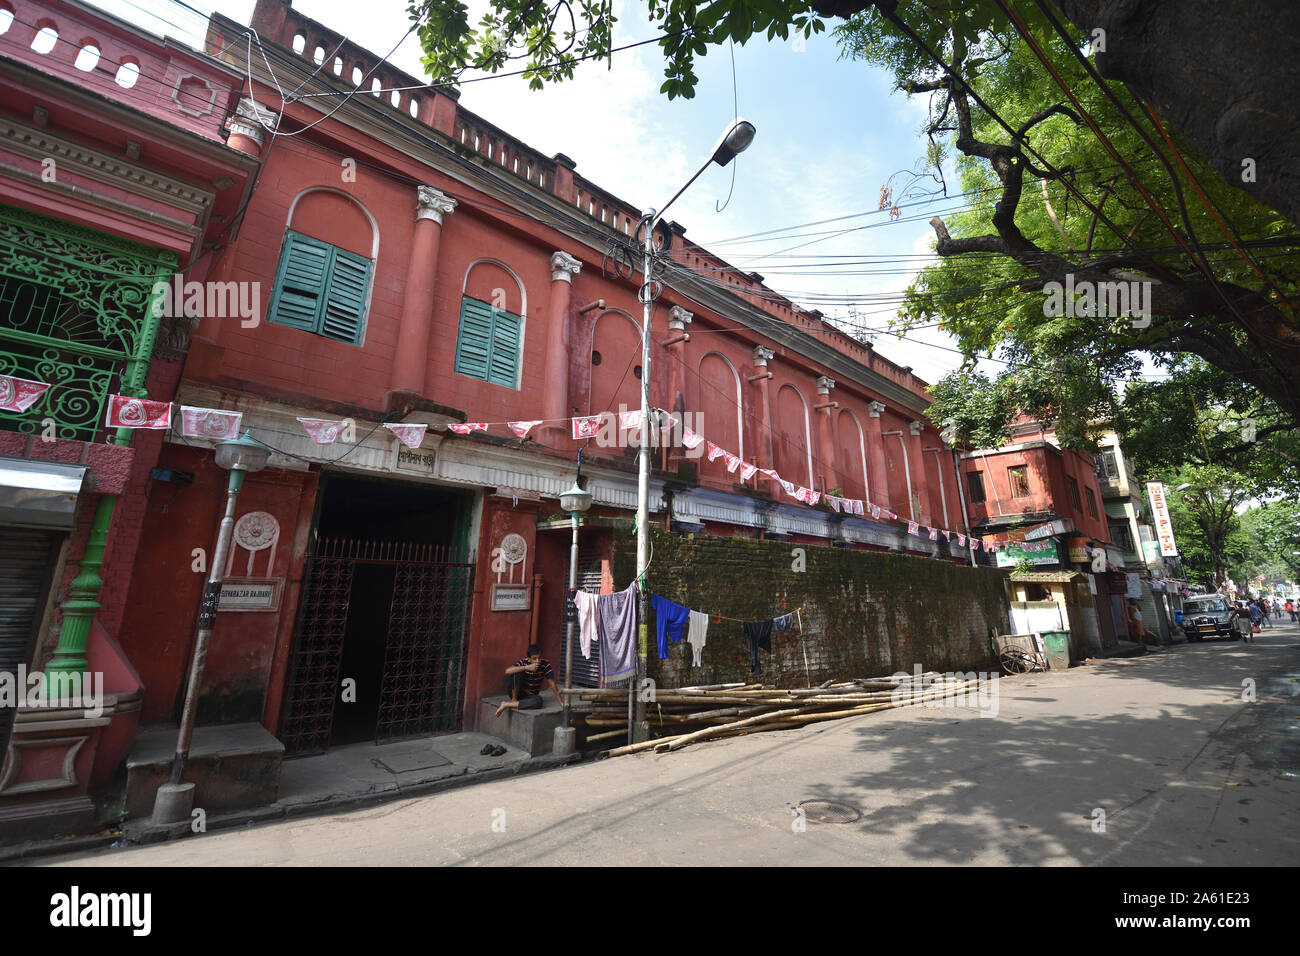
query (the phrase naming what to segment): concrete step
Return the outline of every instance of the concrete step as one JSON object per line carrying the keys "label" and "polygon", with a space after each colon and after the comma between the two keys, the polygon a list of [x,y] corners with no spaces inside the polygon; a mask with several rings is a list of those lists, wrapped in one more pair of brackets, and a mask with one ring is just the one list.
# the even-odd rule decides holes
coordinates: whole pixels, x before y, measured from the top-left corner
{"label": "concrete step", "polygon": [[503,712],[500,717],[495,716],[496,709],[508,697],[501,695],[481,698],[477,728],[478,732],[502,739],[534,756],[548,754],[552,752],[554,730],[561,725],[562,705],[550,691],[542,691],[543,708],[535,710],[510,709]]}
{"label": "concrete step", "polygon": [[[244,723],[195,728],[183,779],[196,784],[194,806],[208,813],[227,812],[271,804],[277,800],[284,745],[258,723]],[[168,780],[178,732],[175,725],[153,725],[139,731],[126,762],[127,778],[125,808],[131,819],[151,816],[158,787]]]}

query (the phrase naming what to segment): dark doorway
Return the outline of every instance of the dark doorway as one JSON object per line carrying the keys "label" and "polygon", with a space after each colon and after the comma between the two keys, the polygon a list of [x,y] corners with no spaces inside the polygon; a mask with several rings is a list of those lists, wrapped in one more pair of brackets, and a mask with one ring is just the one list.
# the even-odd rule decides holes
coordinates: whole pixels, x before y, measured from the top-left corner
{"label": "dark doorway", "polygon": [[311,552],[306,561],[293,657],[280,736],[289,754],[320,753],[332,745],[458,731],[473,574],[466,549],[472,501],[471,493],[435,486],[332,477],[323,487]]}

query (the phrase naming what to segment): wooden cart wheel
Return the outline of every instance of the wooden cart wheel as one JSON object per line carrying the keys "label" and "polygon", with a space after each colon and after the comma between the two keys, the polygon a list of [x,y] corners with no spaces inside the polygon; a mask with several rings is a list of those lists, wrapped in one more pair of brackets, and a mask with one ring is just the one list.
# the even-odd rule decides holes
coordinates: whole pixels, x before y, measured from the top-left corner
{"label": "wooden cart wheel", "polygon": [[1015,648],[1006,648],[999,654],[999,663],[1003,671],[1009,675],[1025,674],[1029,670],[1029,665],[1022,652]]}

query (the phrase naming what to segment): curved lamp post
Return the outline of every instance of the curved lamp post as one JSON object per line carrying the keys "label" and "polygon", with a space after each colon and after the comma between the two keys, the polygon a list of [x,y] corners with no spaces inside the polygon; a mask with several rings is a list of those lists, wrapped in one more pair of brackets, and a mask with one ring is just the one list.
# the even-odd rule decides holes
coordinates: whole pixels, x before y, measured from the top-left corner
{"label": "curved lamp post", "polygon": [[[639,590],[638,619],[638,649],[636,673],[629,686],[629,716],[636,719],[628,721],[629,744],[635,741],[637,724],[644,721],[645,704],[634,694],[646,672],[648,648],[648,628],[649,596],[645,587],[644,576],[649,563],[649,486],[650,464],[650,382],[651,360],[650,339],[651,315],[653,300],[651,275],[654,256],[653,233],[667,210],[712,163],[725,166],[752,143],[756,132],[755,125],[742,118],[736,118],[716,143],[711,156],[660,210],[648,210],[641,221],[645,225],[643,271],[643,285],[639,293],[643,308],[641,398],[641,427],[638,469],[637,550],[637,579]],[[637,702],[633,711],[633,696]]]}
{"label": "curved lamp post", "polygon": [[155,824],[172,824],[188,821],[193,798],[193,784],[182,784],[181,780],[192,740],[199,689],[221,594],[224,567],[232,538],[236,501],[247,474],[259,471],[267,464],[271,450],[257,441],[246,431],[241,438],[218,443],[215,448],[215,464],[230,472],[225,511],[221,522],[200,610],[197,633],[176,748],[168,783],[160,787],[156,796],[153,820]]}

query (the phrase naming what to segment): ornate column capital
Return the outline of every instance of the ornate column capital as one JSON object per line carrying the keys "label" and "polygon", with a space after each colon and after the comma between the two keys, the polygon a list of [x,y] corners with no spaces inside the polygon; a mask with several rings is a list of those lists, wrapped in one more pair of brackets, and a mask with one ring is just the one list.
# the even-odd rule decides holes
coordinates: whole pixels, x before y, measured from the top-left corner
{"label": "ornate column capital", "polygon": [[457,200],[450,197],[433,187],[421,185],[417,189],[417,221],[427,219],[433,220],[439,225],[443,224],[445,216],[451,213],[458,204]]}
{"label": "ornate column capital", "polygon": [[681,307],[676,305],[670,308],[668,319],[669,328],[674,331],[681,331],[693,321],[693,313],[687,311]]}
{"label": "ornate column capital", "polygon": [[571,283],[574,276],[580,272],[582,265],[579,260],[563,251],[555,251],[550,258],[550,264],[552,272],[552,281],[561,281]]}
{"label": "ornate column capital", "polygon": [[774,351],[762,346],[754,346],[752,350],[753,358],[753,362],[756,367],[766,367],[768,362],[774,357]]}
{"label": "ornate column capital", "polygon": [[248,98],[241,98],[234,117],[229,121],[228,128],[231,135],[240,135],[252,140],[258,144],[259,148],[264,145],[269,134],[267,128],[274,129],[278,116],[271,110]]}
{"label": "ornate column capital", "polygon": [[872,401],[867,405],[870,417],[879,419],[885,410],[886,406],[878,401]]}
{"label": "ornate column capital", "polygon": [[827,376],[820,376],[816,381],[816,386],[819,393],[824,395],[828,395],[831,389],[835,388],[835,380]]}
{"label": "ornate column capital", "polygon": [[909,421],[909,431],[914,436],[920,436],[924,430],[924,423],[918,420]]}

